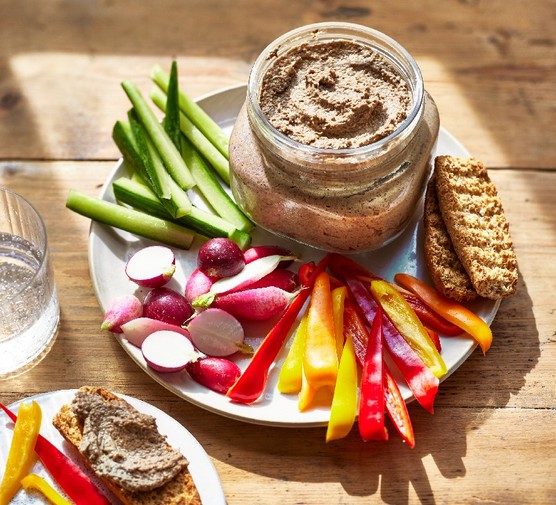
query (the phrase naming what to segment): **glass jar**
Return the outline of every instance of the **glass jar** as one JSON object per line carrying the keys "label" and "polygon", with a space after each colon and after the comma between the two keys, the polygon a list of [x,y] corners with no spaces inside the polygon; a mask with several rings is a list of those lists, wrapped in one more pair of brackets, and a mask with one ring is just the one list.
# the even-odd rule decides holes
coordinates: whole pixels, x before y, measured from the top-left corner
{"label": "glass jar", "polygon": [[[269,231],[324,250],[345,253],[354,253],[377,249],[396,238],[404,230],[422,197],[431,168],[431,155],[438,136],[439,120],[436,106],[424,88],[420,70],[410,54],[394,40],[375,30],[358,25],[334,22],[309,25],[292,31],[275,40],[258,57],[250,73],[246,101],[237,118],[230,140],[231,187],[236,202],[257,225]],[[409,88],[411,100],[408,112],[392,133],[370,144],[351,148],[321,148],[296,141],[275,128],[263,114],[260,101],[263,78],[275,60],[299,45],[338,40],[360,44],[380,54],[396,71]]]}

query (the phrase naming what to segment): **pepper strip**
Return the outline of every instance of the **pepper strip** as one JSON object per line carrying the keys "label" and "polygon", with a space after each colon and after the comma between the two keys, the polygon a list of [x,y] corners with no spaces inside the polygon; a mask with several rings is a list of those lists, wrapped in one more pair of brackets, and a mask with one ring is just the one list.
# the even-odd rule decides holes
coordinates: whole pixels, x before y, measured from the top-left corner
{"label": "pepper strip", "polygon": [[42,413],[39,405],[34,400],[31,404],[21,404],[19,411],[19,418],[15,425],[7,461],[4,475],[0,487],[0,505],[7,505],[19,490],[21,485],[21,480],[29,471],[35,460],[35,455],[34,448],[40,429],[42,418]]}
{"label": "pepper strip", "polygon": [[[49,441],[39,434],[35,446],[35,451],[50,474],[74,503],[76,505],[111,505],[109,500],[101,493],[87,476],[80,468]],[[7,408],[7,407],[0,403],[0,407],[8,416],[15,423],[18,417]]]}
{"label": "pepper strip", "polygon": [[[320,272],[324,271],[328,262],[328,254],[313,268],[309,266],[304,269],[302,285],[304,289],[294,298],[276,324],[267,335],[253,356],[249,364],[234,385],[228,390],[227,395],[232,401],[247,404],[255,402],[262,394],[266,385],[269,370],[289,335],[299,313],[309,296],[315,280]],[[311,274],[306,270],[312,269]]]}
{"label": "pepper strip", "polygon": [[64,498],[45,480],[41,477],[35,474],[29,474],[21,480],[21,484],[26,491],[32,489],[39,491],[54,505],[71,505],[73,504]]}
{"label": "pepper strip", "polygon": [[344,304],[347,293],[347,286],[341,285],[332,289],[332,302],[335,332],[337,351],[338,360],[340,360],[343,352],[345,339],[344,340],[343,323]]}
{"label": "pepper strip", "polygon": [[383,359],[382,309],[379,308],[373,321],[370,331],[362,374],[360,390],[360,398],[358,422],[360,435],[364,441],[375,440],[388,440],[388,434],[385,424],[385,406],[384,389],[385,381]]}
{"label": "pepper strip", "polygon": [[316,277],[311,294],[308,310],[307,330],[303,360],[303,370],[309,384],[317,390],[323,387],[329,387],[333,389],[336,382],[338,367],[338,357],[336,345],[335,325],[329,275],[323,270]]}
{"label": "pepper strip", "polygon": [[409,305],[397,290],[391,286],[388,282],[380,280],[375,280],[371,282],[371,291],[374,298],[380,305],[399,331],[422,360],[431,370],[435,376],[439,378],[443,376],[447,373],[447,367],[442,357],[436,348],[429,335],[418,318]]}
{"label": "pepper strip", "polygon": [[[416,399],[428,412],[433,413],[433,404],[438,390],[439,380],[425,365],[402,336],[390,320],[384,314],[383,319],[383,333],[386,348],[397,366]],[[378,305],[363,282],[357,279],[347,279],[348,286],[368,324],[371,325],[378,309]]]}
{"label": "pepper strip", "polygon": [[[414,437],[413,430],[406,404],[402,397],[397,384],[393,378],[386,364],[385,369],[386,382],[384,394],[385,394],[385,406],[390,418],[395,425],[397,430],[404,440],[410,447],[414,447],[415,442]],[[366,348],[368,340],[368,333],[367,329],[349,297],[346,300],[346,308],[344,316],[344,320],[346,324],[346,332],[353,338],[355,353],[358,361],[363,366],[365,359]],[[385,346],[389,327],[394,328],[385,315],[383,318],[383,335],[385,338]],[[430,377],[438,383],[438,380],[429,372]],[[401,336],[398,337],[405,342]],[[411,350],[406,342],[407,347]]]}
{"label": "pepper strip", "polygon": [[302,370],[303,354],[304,350],[307,325],[307,315],[305,314],[300,323],[294,336],[293,341],[286,358],[281,368],[278,381],[277,387],[280,392],[286,394],[290,394],[299,393],[302,386]]}
{"label": "pepper strip", "polygon": [[483,354],[486,354],[492,343],[493,338],[491,330],[487,323],[471,311],[459,303],[444,296],[431,286],[420,280],[408,274],[403,273],[399,273],[394,276],[396,282],[416,295],[427,305],[436,312],[450,322],[456,325],[474,338],[481,348]]}

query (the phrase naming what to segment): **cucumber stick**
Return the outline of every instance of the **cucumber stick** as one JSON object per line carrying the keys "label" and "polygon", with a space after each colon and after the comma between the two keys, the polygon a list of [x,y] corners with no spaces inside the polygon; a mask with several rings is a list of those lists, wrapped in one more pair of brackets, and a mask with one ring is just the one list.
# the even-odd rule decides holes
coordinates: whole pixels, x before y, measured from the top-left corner
{"label": "cucumber stick", "polygon": [[98,222],[112,226],[146,238],[164,243],[170,246],[186,249],[190,248],[195,237],[195,232],[168,220],[153,216],[104,200],[93,198],[74,190],[70,190],[66,202],[66,207],[75,212]]}

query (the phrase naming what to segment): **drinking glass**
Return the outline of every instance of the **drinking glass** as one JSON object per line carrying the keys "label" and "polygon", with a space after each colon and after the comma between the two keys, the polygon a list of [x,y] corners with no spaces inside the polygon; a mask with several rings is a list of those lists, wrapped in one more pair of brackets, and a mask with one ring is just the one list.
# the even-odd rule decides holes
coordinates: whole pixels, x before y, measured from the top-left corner
{"label": "drinking glass", "polygon": [[46,229],[43,220],[33,205],[20,195],[6,188],[0,187],[0,379],[12,377],[26,371],[43,359],[53,344],[58,331],[60,313],[55,283],[48,254]]}

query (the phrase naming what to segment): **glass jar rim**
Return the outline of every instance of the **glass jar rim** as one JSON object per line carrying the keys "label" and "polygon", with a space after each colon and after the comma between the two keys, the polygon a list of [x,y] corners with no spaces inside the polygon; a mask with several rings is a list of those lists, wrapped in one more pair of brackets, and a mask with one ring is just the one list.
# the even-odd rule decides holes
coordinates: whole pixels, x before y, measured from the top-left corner
{"label": "glass jar rim", "polygon": [[[393,140],[398,137],[418,120],[424,96],[424,86],[421,72],[414,58],[404,47],[391,37],[375,29],[359,24],[344,22],[322,22],[302,26],[287,32],[274,40],[260,53],[253,66],[249,75],[247,91],[249,104],[263,130],[263,134],[287,148],[296,150],[311,156],[324,156],[349,157],[353,155],[365,155],[380,151]],[[412,107],[408,115],[392,133],[377,141],[360,147],[339,149],[327,148],[321,148],[301,143],[292,139],[274,127],[264,115],[258,101],[259,87],[258,77],[263,68],[286,42],[291,42],[287,49],[299,43],[306,41],[308,36],[313,36],[319,33],[330,33],[330,40],[353,40],[354,42],[365,43],[382,54],[402,72],[404,79],[408,80],[413,94],[413,102]],[[386,48],[395,50],[406,62],[401,61],[391,53],[383,54]],[[383,42],[385,47],[372,44],[370,40]],[[408,69],[412,75],[408,75]]]}

